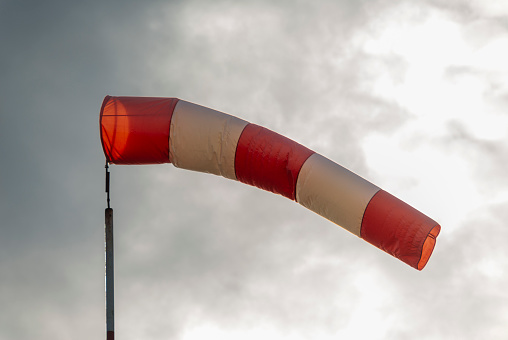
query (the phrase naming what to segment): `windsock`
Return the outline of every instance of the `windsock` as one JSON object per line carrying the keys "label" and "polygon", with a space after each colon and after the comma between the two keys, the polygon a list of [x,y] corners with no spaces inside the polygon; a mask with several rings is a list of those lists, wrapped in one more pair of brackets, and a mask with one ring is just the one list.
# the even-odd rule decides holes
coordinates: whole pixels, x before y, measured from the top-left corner
{"label": "windsock", "polygon": [[440,229],[439,224],[414,208],[361,177],[325,157],[290,139],[267,129],[231,115],[175,98],[139,97],[119,97],[105,96],[100,113],[101,141],[107,161],[113,164],[149,164],[172,163],[175,167],[218,175],[263,189],[289,198],[338,225],[420,271],[424,268],[434,248]]}

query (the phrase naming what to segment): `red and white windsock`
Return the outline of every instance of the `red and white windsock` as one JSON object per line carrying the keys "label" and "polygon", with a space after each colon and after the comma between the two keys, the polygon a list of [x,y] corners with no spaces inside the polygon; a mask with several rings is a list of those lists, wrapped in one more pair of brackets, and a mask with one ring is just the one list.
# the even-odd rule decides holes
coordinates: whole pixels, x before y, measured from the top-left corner
{"label": "red and white windsock", "polygon": [[179,168],[215,174],[261,188],[286,197],[295,201],[415,268],[419,270],[424,268],[433,250],[440,228],[438,223],[375,185],[341,166],[292,140],[265,128],[224,113],[175,98],[133,97],[119,97],[105,96],[100,113],[101,137],[102,145],[108,162],[115,164],[147,164],[170,163]]}

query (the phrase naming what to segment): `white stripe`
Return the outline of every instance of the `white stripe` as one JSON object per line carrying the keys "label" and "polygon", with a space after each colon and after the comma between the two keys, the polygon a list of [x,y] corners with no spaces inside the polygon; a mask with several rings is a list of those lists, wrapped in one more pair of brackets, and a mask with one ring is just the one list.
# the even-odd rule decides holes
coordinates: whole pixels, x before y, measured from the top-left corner
{"label": "white stripe", "polygon": [[241,134],[248,122],[233,116],[185,101],[180,100],[176,106],[171,120],[169,145],[170,149],[170,160],[176,167],[219,175],[236,180],[234,163],[237,144]]}
{"label": "white stripe", "polygon": [[309,209],[333,222],[354,234],[360,237],[360,231],[363,214],[368,203],[373,196],[379,189],[378,187],[339,165],[320,155],[315,153],[306,161],[302,167],[297,180],[296,193],[297,202]]}

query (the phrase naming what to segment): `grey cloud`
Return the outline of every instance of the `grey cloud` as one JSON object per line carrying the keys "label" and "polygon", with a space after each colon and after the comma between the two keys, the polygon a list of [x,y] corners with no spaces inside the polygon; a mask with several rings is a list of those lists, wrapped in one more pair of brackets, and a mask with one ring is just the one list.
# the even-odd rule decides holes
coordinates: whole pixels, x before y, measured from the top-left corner
{"label": "grey cloud", "polygon": [[[254,2],[247,5],[236,2],[142,2],[25,3],[2,2],[0,33],[4,53],[0,54],[0,152],[2,159],[0,182],[0,271],[0,337],[7,339],[95,339],[104,335],[103,262],[104,157],[99,143],[98,112],[104,94],[176,96],[234,114],[287,135],[366,176],[371,171],[365,161],[360,140],[374,129],[387,133],[395,132],[407,118],[407,113],[396,105],[368,94],[362,85],[377,75],[362,68],[373,61],[352,46],[350,38],[387,5],[382,2],[330,1],[315,5],[304,2]],[[378,280],[388,306],[371,320],[391,324],[387,338],[403,338],[435,323],[434,335],[474,337],[482,331],[492,329],[491,338],[502,338],[503,316],[486,312],[502,310],[504,275],[492,281],[476,269],[467,270],[477,259],[462,244],[470,244],[469,233],[485,219],[466,225],[456,235],[442,235],[428,269],[419,273],[287,199],[214,176],[187,172],[168,166],[112,166],[112,201],[115,211],[117,330],[119,338],[182,338],[187,327],[212,323],[226,330],[273,327],[282,333],[313,337],[317,334],[335,335],[348,328],[351,312],[368,297],[356,283],[366,276]],[[472,139],[467,133],[454,126],[449,144],[464,153],[469,147],[477,150],[478,176],[489,179],[489,187],[504,178],[503,147]],[[492,248],[502,257],[502,208],[494,207],[485,214],[499,217],[487,223],[499,236],[496,243],[483,234],[476,252],[489,253]],[[240,17],[233,30],[206,31],[198,19],[206,18],[213,24],[229,12]],[[405,69],[394,60],[381,60],[378,65],[390,69],[395,78]],[[466,329],[478,310],[484,312],[476,331]],[[469,294],[487,282],[488,291]]]}
{"label": "grey cloud", "polygon": [[449,128],[449,134],[440,141],[444,150],[449,150],[450,153],[456,154],[460,154],[471,160],[471,166],[475,174],[479,189],[482,194],[493,197],[508,191],[508,181],[504,175],[507,171],[508,151],[503,141],[498,139],[490,140],[481,139],[472,135],[460,121],[452,121],[448,124]]}

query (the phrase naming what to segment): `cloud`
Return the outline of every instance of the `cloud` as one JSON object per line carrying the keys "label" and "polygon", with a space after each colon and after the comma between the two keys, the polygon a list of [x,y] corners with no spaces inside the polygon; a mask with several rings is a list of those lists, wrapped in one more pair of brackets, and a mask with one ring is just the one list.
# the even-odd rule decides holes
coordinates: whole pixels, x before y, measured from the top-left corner
{"label": "cloud", "polygon": [[183,2],[89,2],[80,4],[3,2],[0,16],[3,50],[0,89],[0,152],[3,166],[0,172],[0,271],[0,337],[9,339],[94,338],[104,334],[102,210],[105,206],[103,157],[99,141],[98,112],[103,95],[175,96],[242,117],[293,138],[371,180],[436,218],[444,226],[434,254],[424,272],[417,272],[302,207],[282,197],[215,176],[183,171],[172,166],[112,166],[112,203],[115,210],[116,282],[116,323],[118,337],[193,339],[207,332],[224,338],[248,334],[277,338],[405,338],[425,332],[429,337],[502,338],[506,332],[506,297],[504,208],[506,201],[506,90],[504,56],[506,29],[500,22],[505,10],[474,2],[456,3],[430,1],[422,4],[348,1],[306,2]]}

